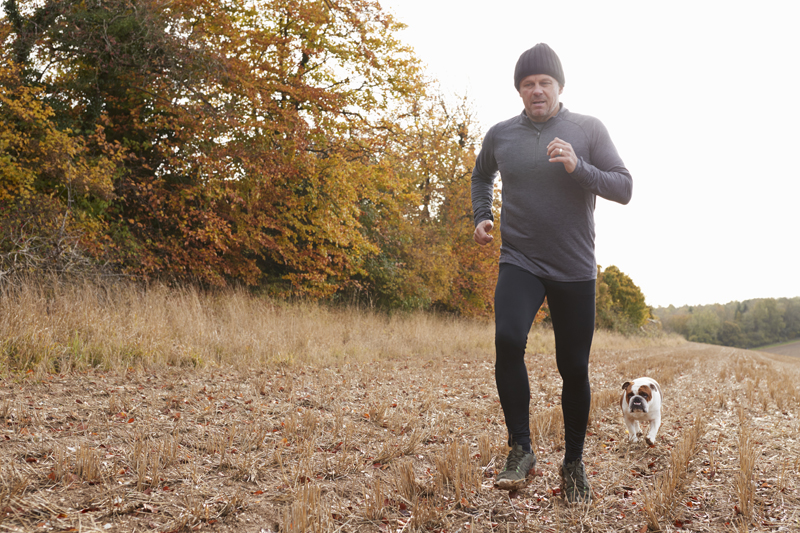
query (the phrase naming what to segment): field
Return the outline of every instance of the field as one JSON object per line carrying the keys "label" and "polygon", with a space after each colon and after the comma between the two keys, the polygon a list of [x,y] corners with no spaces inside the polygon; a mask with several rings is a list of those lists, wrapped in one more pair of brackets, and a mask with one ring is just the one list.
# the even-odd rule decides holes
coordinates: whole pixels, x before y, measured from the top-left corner
{"label": "field", "polygon": [[795,357],[800,357],[800,341],[796,341],[798,342],[794,342],[771,346],[765,348],[761,348],[760,351],[783,355]]}
{"label": "field", "polygon": [[[546,328],[531,331],[527,359],[532,390],[532,420],[538,464],[528,488],[510,494],[492,488],[492,478],[507,453],[502,415],[493,382],[492,324],[419,314],[388,317],[375,313],[297,304],[277,304],[238,293],[207,296],[190,291],[84,288],[23,287],[0,298],[3,369],[0,385],[0,531],[412,532],[611,531],[798,531],[800,525],[800,424],[798,420],[800,361],[784,356],[689,343],[667,336],[625,338],[598,331],[591,363],[593,406],[584,456],[595,496],[592,506],[566,506],[559,492],[558,465],[563,455],[559,379],[554,364],[552,335]],[[628,443],[616,403],[622,382],[644,374],[659,380],[665,390],[664,422],[655,446]]]}

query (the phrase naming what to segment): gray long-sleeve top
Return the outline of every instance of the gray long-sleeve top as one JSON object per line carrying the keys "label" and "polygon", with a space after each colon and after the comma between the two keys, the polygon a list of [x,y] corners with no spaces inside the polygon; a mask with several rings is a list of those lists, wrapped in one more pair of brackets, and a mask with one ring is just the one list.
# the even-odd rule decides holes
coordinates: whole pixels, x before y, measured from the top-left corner
{"label": "gray long-sleeve top", "polygon": [[[501,233],[502,241],[500,262],[511,263],[543,278],[555,281],[588,281],[596,278],[594,209],[597,196],[626,205],[632,196],[632,178],[618,154],[604,125],[595,118],[570,112],[562,105],[558,114],[542,124],[531,122],[525,113],[495,125],[487,133],[472,174],[471,189],[475,225],[486,219],[493,220],[492,210],[493,183],[498,171],[502,177]],[[577,167],[570,175],[562,163],[549,162],[546,147],[556,137],[570,143],[578,157]]]}

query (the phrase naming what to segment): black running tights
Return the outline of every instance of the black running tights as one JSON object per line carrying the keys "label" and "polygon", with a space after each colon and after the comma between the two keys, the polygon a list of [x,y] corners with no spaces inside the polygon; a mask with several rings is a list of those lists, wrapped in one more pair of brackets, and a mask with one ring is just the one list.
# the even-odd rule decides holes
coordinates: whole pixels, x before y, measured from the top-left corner
{"label": "black running tights", "polygon": [[509,434],[509,442],[526,445],[531,443],[529,419],[530,387],[524,358],[528,334],[535,316],[546,295],[555,335],[557,367],[562,378],[562,409],[565,427],[565,461],[572,461],[582,456],[591,398],[588,370],[589,355],[594,331],[595,315],[595,281],[571,282],[556,282],[540,278],[517,266],[501,262],[495,295],[496,349],[495,377],[500,400]]}

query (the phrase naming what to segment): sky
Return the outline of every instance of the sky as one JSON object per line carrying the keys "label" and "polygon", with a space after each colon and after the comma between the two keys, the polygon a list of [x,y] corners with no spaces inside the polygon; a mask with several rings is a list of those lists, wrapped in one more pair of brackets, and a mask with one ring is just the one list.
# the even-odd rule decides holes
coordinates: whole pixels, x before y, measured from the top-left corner
{"label": "sky", "polygon": [[413,48],[446,95],[467,95],[484,133],[492,125],[522,112],[522,104],[513,84],[513,69],[520,54],[540,41],[549,44],[560,57],[566,76],[561,102],[571,111],[596,117],[604,123],[634,180],[633,198],[626,207],[598,198],[596,213],[596,255],[600,266],[616,265],[640,287],[649,306],[702,305],[759,298],[800,297],[800,167],[796,161],[800,146],[800,2],[782,1],[739,2],[708,0],[660,2],[625,1],[409,0],[380,0],[382,7],[408,26],[399,37]]}

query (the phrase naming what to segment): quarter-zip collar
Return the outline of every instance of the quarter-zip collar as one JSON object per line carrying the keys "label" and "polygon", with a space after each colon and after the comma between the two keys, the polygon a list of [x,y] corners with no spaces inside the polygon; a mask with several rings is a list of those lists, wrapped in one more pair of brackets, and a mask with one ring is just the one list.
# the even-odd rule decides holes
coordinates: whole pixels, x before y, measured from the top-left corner
{"label": "quarter-zip collar", "polygon": [[564,107],[563,102],[559,102],[559,111],[552,117],[543,123],[537,123],[532,121],[527,115],[525,109],[523,109],[520,115],[521,122],[527,126],[532,128],[540,132],[563,119],[563,116],[570,112]]}

